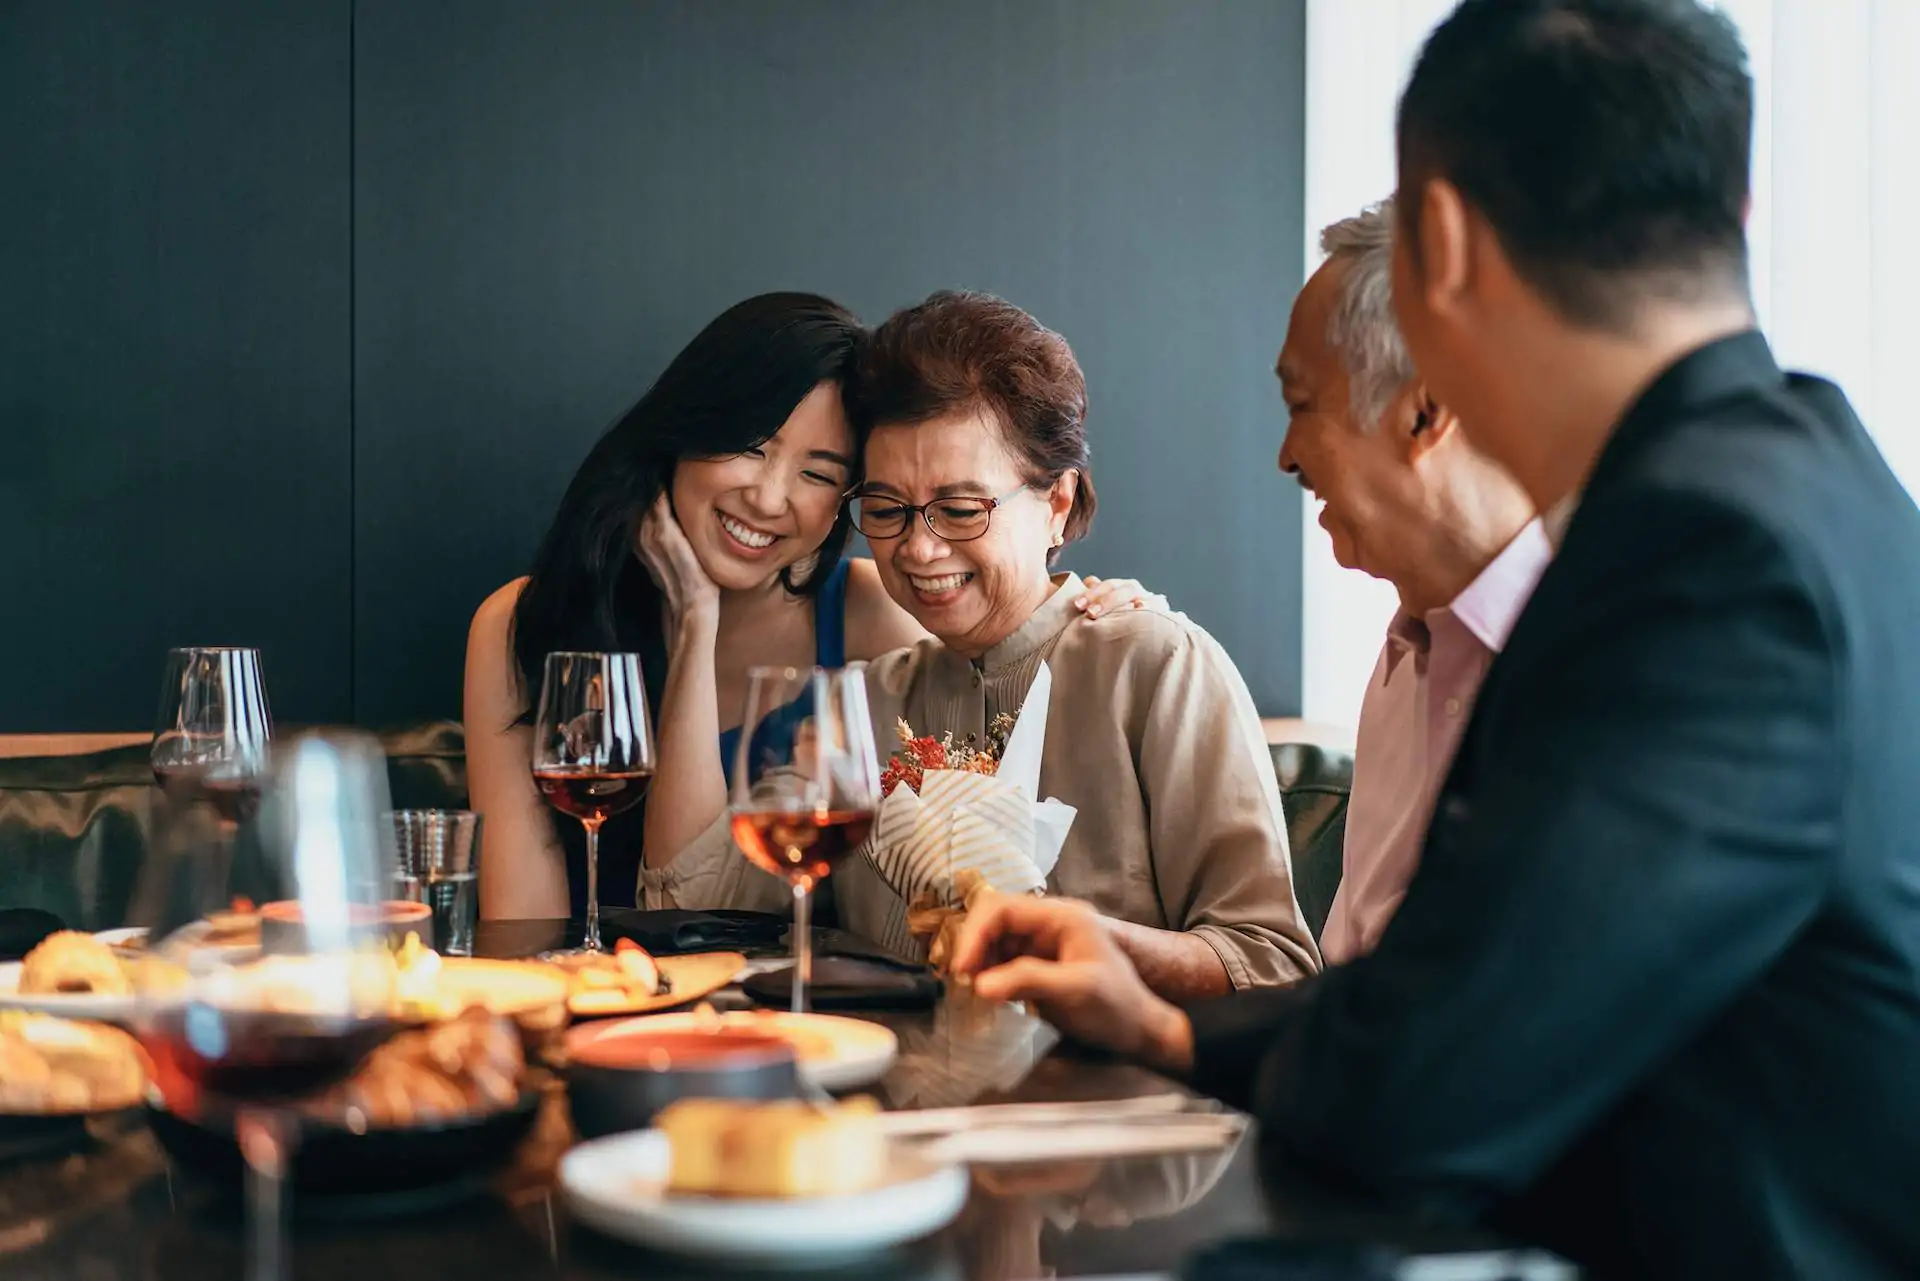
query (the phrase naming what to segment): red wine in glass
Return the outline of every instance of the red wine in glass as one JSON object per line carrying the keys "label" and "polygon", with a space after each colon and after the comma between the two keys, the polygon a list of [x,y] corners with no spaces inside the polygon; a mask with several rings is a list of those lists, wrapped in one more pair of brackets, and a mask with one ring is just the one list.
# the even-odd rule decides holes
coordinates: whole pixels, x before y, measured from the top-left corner
{"label": "red wine in glass", "polygon": [[617,771],[602,771],[571,769],[544,769],[534,771],[535,782],[545,799],[557,809],[579,819],[599,822],[631,808],[644,797],[653,772],[649,768]]}
{"label": "red wine in glass", "polygon": [[162,1011],[144,1022],[139,1035],[154,1065],[154,1079],[169,1110],[189,1118],[199,1115],[203,1094],[236,1101],[262,1101],[292,1098],[318,1091],[350,1076],[367,1054],[402,1026],[391,1018],[225,1008],[194,1000]]}
{"label": "red wine in glass", "polygon": [[757,810],[734,813],[731,823],[733,838],[746,857],[761,869],[791,882],[802,879],[817,883],[866,842],[874,819],[873,810]]}
{"label": "red wine in glass", "polygon": [[[586,908],[579,953],[604,952],[599,929],[598,872],[599,829],[608,817],[641,803],[655,766],[652,731],[639,657],[632,653],[560,651],[547,655],[535,717],[531,772],[540,791],[555,808],[580,820],[585,834]],[[549,958],[572,953],[548,953]]]}
{"label": "red wine in glass", "polygon": [[260,780],[256,777],[238,775],[216,776],[196,767],[155,766],[153,772],[157,784],[173,803],[180,805],[205,804],[223,821],[234,824],[250,821],[258,811],[261,789]]}

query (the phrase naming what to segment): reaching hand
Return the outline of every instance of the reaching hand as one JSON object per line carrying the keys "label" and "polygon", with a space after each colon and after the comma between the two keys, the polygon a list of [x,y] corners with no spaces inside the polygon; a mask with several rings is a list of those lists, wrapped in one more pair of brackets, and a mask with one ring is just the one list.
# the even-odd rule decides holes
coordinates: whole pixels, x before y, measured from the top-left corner
{"label": "reaching hand", "polygon": [[1150,992],[1098,914],[1083,903],[985,892],[972,904],[949,964],[954,975],[972,979],[976,994],[990,1000],[1030,1002],[1046,1020],[1077,1041],[1114,1050],[1165,1071],[1184,1072],[1191,1066],[1191,1028],[1182,1012]]}
{"label": "reaching hand", "polygon": [[1074,600],[1075,606],[1091,620],[1107,614],[1146,607],[1162,611],[1171,611],[1166,597],[1148,591],[1137,580],[1127,579],[1105,580],[1089,575],[1083,580],[1088,590]]}
{"label": "reaching hand", "polygon": [[669,496],[663,493],[643,518],[639,533],[639,556],[650,575],[665,595],[671,620],[675,628],[690,617],[703,616],[710,619],[718,615],[719,590],[700,563],[673,511]]}

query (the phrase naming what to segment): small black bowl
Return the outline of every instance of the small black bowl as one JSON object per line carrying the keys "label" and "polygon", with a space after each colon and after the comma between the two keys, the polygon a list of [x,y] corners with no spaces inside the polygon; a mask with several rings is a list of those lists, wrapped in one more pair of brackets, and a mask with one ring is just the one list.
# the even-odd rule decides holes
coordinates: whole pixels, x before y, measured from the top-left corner
{"label": "small black bowl", "polygon": [[[298,1198],[352,1198],[370,1200],[443,1189],[478,1189],[486,1179],[508,1164],[537,1119],[541,1090],[528,1087],[512,1107],[492,1113],[403,1128],[374,1128],[358,1134],[343,1126],[303,1119],[291,1163],[291,1187]],[[150,1105],[147,1116],[154,1135],[180,1169],[210,1182],[237,1190],[244,1168],[229,1119],[192,1121]]]}
{"label": "small black bowl", "polygon": [[584,1139],[647,1128],[660,1110],[682,1098],[783,1099],[797,1096],[799,1079],[793,1046],[784,1039],[732,1029],[652,1031],[644,1017],[615,1023],[582,1025],[569,1033],[564,1043],[565,1076],[574,1127]]}

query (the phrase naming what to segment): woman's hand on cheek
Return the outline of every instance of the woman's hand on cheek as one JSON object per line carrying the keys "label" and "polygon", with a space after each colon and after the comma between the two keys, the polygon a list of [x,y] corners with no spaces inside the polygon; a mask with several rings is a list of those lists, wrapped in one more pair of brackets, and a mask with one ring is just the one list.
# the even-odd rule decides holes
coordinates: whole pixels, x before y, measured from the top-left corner
{"label": "woman's hand on cheek", "polygon": [[1170,606],[1165,597],[1148,591],[1138,581],[1131,579],[1105,580],[1089,575],[1083,580],[1087,590],[1075,599],[1074,604],[1090,621],[1117,611],[1145,608],[1149,608],[1170,613]]}
{"label": "woman's hand on cheek", "polygon": [[663,493],[642,519],[638,541],[640,559],[666,598],[670,619],[676,629],[688,619],[711,621],[717,618],[720,591],[700,563],[691,544],[673,512],[669,497]]}

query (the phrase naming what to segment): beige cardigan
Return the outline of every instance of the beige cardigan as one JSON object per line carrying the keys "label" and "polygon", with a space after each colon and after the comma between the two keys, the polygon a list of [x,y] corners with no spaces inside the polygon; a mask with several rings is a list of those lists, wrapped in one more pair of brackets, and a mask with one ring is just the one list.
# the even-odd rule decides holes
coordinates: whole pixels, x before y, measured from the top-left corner
{"label": "beige cardigan", "polygon": [[[868,666],[868,691],[876,742],[883,756],[895,746],[894,723],[903,718],[919,733],[981,736],[996,714],[1017,712],[1042,660],[1054,673],[1040,790],[1079,811],[1048,884],[1049,893],[1082,899],[1104,914],[1147,926],[1193,932],[1216,949],[1235,988],[1284,983],[1318,970],[1319,954],[1293,894],[1284,813],[1260,721],[1242,679],[1219,644],[1184,616],[1141,608],[1085,623],[1071,603],[1085,584],[1065,574],[1051,597],[1021,628],[975,663],[930,640],[881,657]],[[642,872],[642,903],[649,907],[786,909],[786,885],[752,867],[734,850],[722,819],[666,867]],[[843,926],[867,938],[897,942],[903,929],[904,907],[863,859],[838,870],[835,889]]]}

